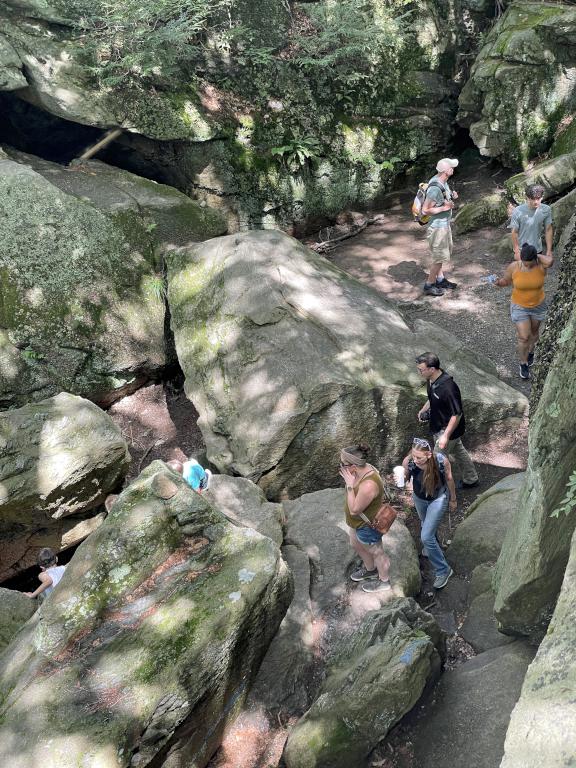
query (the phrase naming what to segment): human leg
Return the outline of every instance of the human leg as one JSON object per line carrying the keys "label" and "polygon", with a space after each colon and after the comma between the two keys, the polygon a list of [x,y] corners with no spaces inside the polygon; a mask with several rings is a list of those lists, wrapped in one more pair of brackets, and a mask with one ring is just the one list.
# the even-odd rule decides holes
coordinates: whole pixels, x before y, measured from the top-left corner
{"label": "human leg", "polygon": [[442,274],[443,262],[450,259],[451,247],[451,235],[449,227],[437,228],[439,227],[430,227],[427,232],[428,254],[428,260],[427,265],[428,271],[428,275],[424,285],[424,293],[428,295],[439,296],[443,295],[443,291],[436,283],[439,274]]}
{"label": "human leg", "polygon": [[448,500],[445,492],[439,497],[432,501],[427,501],[414,496],[414,501],[417,512],[421,520],[421,540],[422,544],[427,550],[429,560],[435,572],[436,576],[441,576],[450,572],[450,567],[445,559],[444,554],[437,540],[436,532],[448,506]]}
{"label": "human leg", "polygon": [[382,541],[371,545],[364,545],[370,550],[374,564],[378,572],[379,579],[382,581],[388,581],[389,576],[390,560],[384,551]]}
{"label": "human leg", "polygon": [[355,552],[359,555],[367,572],[371,572],[376,570],[374,560],[373,553],[362,544],[358,539],[355,529],[349,528],[349,537],[350,543]]}
{"label": "human leg", "polygon": [[535,345],[538,341],[539,337],[539,330],[541,323],[541,321],[532,316],[530,318],[530,324],[531,336],[529,349],[529,353],[533,353]]}
{"label": "human leg", "polygon": [[475,485],[479,479],[477,471],[473,462],[467,450],[463,444],[461,438],[457,438],[453,440],[448,440],[449,452],[453,457],[464,485]]}
{"label": "human leg", "polygon": [[452,465],[454,475],[457,480],[461,480],[465,485],[475,485],[479,479],[477,471],[473,462],[468,452],[462,442],[461,438],[449,439],[447,447],[444,451],[440,451],[438,447],[438,441],[443,434],[443,430],[434,434],[434,453],[437,454],[438,452],[445,453]]}
{"label": "human leg", "polygon": [[517,344],[518,357],[521,364],[527,364],[527,358],[530,350],[531,338],[531,323],[529,317],[528,319],[516,322]]}

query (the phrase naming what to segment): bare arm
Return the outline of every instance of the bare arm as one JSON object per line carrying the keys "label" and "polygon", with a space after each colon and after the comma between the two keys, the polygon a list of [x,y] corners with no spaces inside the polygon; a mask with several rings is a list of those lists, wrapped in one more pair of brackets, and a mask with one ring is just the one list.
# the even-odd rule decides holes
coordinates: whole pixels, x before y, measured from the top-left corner
{"label": "bare arm", "polygon": [[461,419],[461,414],[457,414],[450,417],[448,424],[444,430],[442,435],[438,441],[438,447],[442,450],[444,450],[448,444],[450,436],[456,428],[458,424]]}
{"label": "bare arm", "polygon": [[550,259],[550,264],[544,264],[541,266],[551,267],[554,260],[552,253],[552,242],[554,238],[554,228],[551,223],[546,228],[546,256],[542,258]]}
{"label": "bare arm", "polygon": [[512,274],[517,268],[516,262],[511,263],[513,264],[508,265],[504,274],[502,277],[498,278],[494,284],[499,287],[504,287],[508,286],[512,284]]}
{"label": "bare arm", "polygon": [[520,261],[520,248],[518,234],[518,229],[511,229],[511,236],[514,254],[514,258],[516,261]]}
{"label": "bare arm", "polygon": [[356,516],[365,511],[365,510],[379,494],[379,488],[373,480],[365,480],[360,486],[355,496],[351,486],[346,487],[348,507],[350,514]]}
{"label": "bare arm", "polygon": [[52,576],[42,571],[39,575],[39,579],[41,583],[39,587],[32,593],[27,592],[23,593],[30,598],[35,598],[53,584]]}
{"label": "bare arm", "polygon": [[408,466],[411,456],[410,452],[403,460],[402,462],[402,466],[404,470],[405,480],[405,482],[407,482],[409,478],[409,471]]}
{"label": "bare arm", "polygon": [[456,508],[457,504],[457,500],[456,491],[454,480],[451,469],[451,464],[447,457],[444,457],[444,471],[446,482],[448,488],[449,494],[449,507],[453,512]]}
{"label": "bare arm", "polygon": [[441,205],[437,204],[429,198],[426,198],[423,205],[422,209],[422,213],[426,215],[432,214],[435,215],[454,208],[454,203],[451,201],[447,201]]}
{"label": "bare arm", "polygon": [[418,412],[419,419],[422,415],[424,413],[430,409],[430,402],[428,399],[426,402]]}

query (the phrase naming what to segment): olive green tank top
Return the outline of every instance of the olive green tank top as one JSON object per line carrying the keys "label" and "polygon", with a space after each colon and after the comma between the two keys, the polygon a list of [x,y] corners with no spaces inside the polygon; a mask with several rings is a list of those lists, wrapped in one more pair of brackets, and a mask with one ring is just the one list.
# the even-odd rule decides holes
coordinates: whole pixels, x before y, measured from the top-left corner
{"label": "olive green tank top", "polygon": [[[382,505],[384,488],[382,480],[376,469],[372,469],[374,470],[362,478],[357,484],[353,486],[354,496],[356,496],[362,483],[368,480],[373,480],[378,486],[379,492],[375,498],[362,513],[371,521],[372,521]],[[358,515],[351,515],[348,506],[347,495],[346,493],[345,508],[346,523],[351,527],[355,529],[367,523]]]}

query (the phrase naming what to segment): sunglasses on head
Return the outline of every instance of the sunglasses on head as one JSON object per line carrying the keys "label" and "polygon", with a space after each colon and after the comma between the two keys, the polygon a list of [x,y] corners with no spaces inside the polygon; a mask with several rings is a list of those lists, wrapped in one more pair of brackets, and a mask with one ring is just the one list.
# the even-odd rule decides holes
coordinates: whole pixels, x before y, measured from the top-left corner
{"label": "sunglasses on head", "polygon": [[431,449],[430,443],[426,440],[421,438],[415,437],[413,439],[413,446],[418,448],[422,448],[430,451]]}

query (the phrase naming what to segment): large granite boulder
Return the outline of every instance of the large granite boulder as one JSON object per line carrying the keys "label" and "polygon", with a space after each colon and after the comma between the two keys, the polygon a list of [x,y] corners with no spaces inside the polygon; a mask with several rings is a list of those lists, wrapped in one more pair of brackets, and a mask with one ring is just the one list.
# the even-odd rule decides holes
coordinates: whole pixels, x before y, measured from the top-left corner
{"label": "large granite boulder", "polygon": [[[349,543],[348,530],[344,516],[344,489],[338,488],[314,492],[283,504],[285,515],[285,540],[308,554],[312,569],[312,579],[309,590],[313,604],[320,613],[328,611],[345,597],[349,572],[358,558]],[[393,595],[399,597],[416,595],[420,588],[420,573],[416,549],[409,531],[401,520],[397,519],[383,539],[383,546],[391,561],[390,574]],[[375,595],[362,594],[366,598],[375,599]],[[378,607],[378,600],[372,607]]]}
{"label": "large granite boulder", "polygon": [[1,557],[0,580],[4,580],[35,563],[37,553],[41,547],[50,546],[57,551],[72,546],[90,533],[103,519],[103,513],[98,511],[107,495],[121,483],[127,471],[130,459],[126,442],[110,417],[94,404],[77,396],[62,393],[55,397],[0,414],[0,545]]}
{"label": "large granite boulder", "polygon": [[165,349],[164,330],[165,315],[164,284],[158,260],[160,247],[184,244],[225,232],[225,224],[217,214],[201,209],[199,205],[175,190],[95,162],[72,170],[18,152],[14,159],[0,159],[0,211],[3,222],[3,245],[0,257],[0,361],[0,406],[13,406],[52,395],[63,390],[86,396],[103,404],[136,387],[162,370],[169,360]]}
{"label": "large granite boulder", "polygon": [[526,674],[519,699],[513,711],[506,736],[505,753],[500,768],[560,768],[573,762],[576,754],[576,702],[574,698],[574,690],[576,686],[576,660],[574,650],[576,646],[576,627],[574,621],[576,610],[576,534],[572,537],[571,552],[557,604],[545,638],[539,647],[536,655]]}
{"label": "large granite boulder", "polygon": [[476,567],[472,573],[469,595],[469,604],[467,608],[466,617],[458,632],[472,647],[478,654],[495,647],[515,642],[515,639],[498,631],[496,620],[494,616],[494,605],[495,597],[492,587],[493,567],[485,564]]}
{"label": "large granite boulder", "polygon": [[[576,418],[576,396],[574,374],[576,367],[576,312],[572,295],[557,316],[565,320],[564,326],[557,324],[552,358],[546,361],[547,373],[537,405],[531,417],[529,433],[529,459],[524,483],[497,563],[496,584],[498,588],[495,606],[496,617],[504,631],[529,636],[536,640],[541,639],[552,614],[568,559],[570,542],[576,523],[575,515],[562,513],[554,516],[567,492],[567,485],[576,465],[576,446],[573,435]],[[573,264],[576,244],[573,239],[566,259]],[[567,298],[561,294],[556,299],[563,303]]]}
{"label": "large granite boulder", "polygon": [[504,184],[507,191],[511,197],[519,202],[525,202],[525,190],[528,185],[539,184],[544,187],[543,200],[554,199],[571,189],[576,182],[576,151],[548,159],[536,164],[528,170],[514,175],[507,179]]}
{"label": "large granite boulder", "polygon": [[280,547],[283,541],[283,533],[282,526],[284,519],[282,504],[268,502],[262,490],[248,479],[223,475],[213,474],[210,480],[210,484],[205,496],[209,503],[215,506],[230,520],[253,529],[270,538]]}
{"label": "large granite boulder", "polygon": [[414,334],[397,310],[376,292],[281,232],[258,231],[213,240],[168,255],[168,298],[178,358],[186,376],[185,391],[197,409],[209,460],[222,472],[245,476],[259,483],[270,499],[287,492],[291,498],[316,488],[339,484],[337,455],[340,447],[361,439],[373,446],[375,456],[402,457],[415,427],[415,415],[426,395],[415,365],[415,355],[432,347],[445,367],[455,373],[462,390],[472,434],[488,433],[498,422],[510,424],[526,410],[525,397],[495,378],[492,369],[451,335],[426,322]]}
{"label": "large granite boulder", "polygon": [[368,615],[358,628],[340,643],[317,699],[290,733],[285,747],[284,758],[287,768],[346,768],[363,764],[372,749],[385,737],[388,732],[418,700],[426,685],[439,675],[443,653],[443,635],[435,621],[412,600],[399,599]]}
{"label": "large granite boulder", "polygon": [[[275,633],[292,595],[291,578],[276,544],[249,528],[230,524],[221,513],[161,462],[153,462],[118,498],[104,524],[76,552],[58,586],[6,650],[0,661],[2,720],[0,728],[0,764],[28,768],[40,760],[45,768],[71,768],[81,764],[87,768],[140,768],[162,764],[177,768],[204,767],[218,744],[224,726],[244,698],[267,647]],[[23,706],[35,713],[22,728]]]}
{"label": "large granite boulder", "polygon": [[0,653],[5,649],[22,626],[28,621],[35,611],[37,607],[36,601],[32,600],[20,592],[10,589],[0,588]]}
{"label": "large granite boulder", "polygon": [[477,200],[467,203],[460,207],[454,221],[453,227],[455,234],[462,234],[487,226],[498,226],[506,220],[507,214],[507,203],[501,192],[495,192],[483,196]]}
{"label": "large granite boulder", "polygon": [[410,734],[416,766],[422,768],[497,768],[502,757],[508,719],[518,698],[524,676],[535,652],[527,643],[517,641],[509,645],[487,651],[444,673],[435,689],[430,691],[419,710],[417,722]]}
{"label": "large granite boulder", "polygon": [[576,9],[562,4],[531,2],[517,2],[510,5],[488,34],[471,70],[470,77],[460,94],[458,120],[461,125],[469,129],[472,138],[482,155],[495,158],[511,168],[526,163],[529,159],[545,151],[552,142],[556,128],[565,114],[569,114],[576,105],[576,96],[572,85],[576,70]]}
{"label": "large granite boulder", "polygon": [[517,508],[519,493],[524,481],[524,473],[518,473],[505,477],[479,496],[469,508],[463,521],[458,525],[446,554],[449,561],[459,573],[469,574],[478,566],[484,563],[493,563],[497,560],[504,538],[510,527],[512,518]]}

